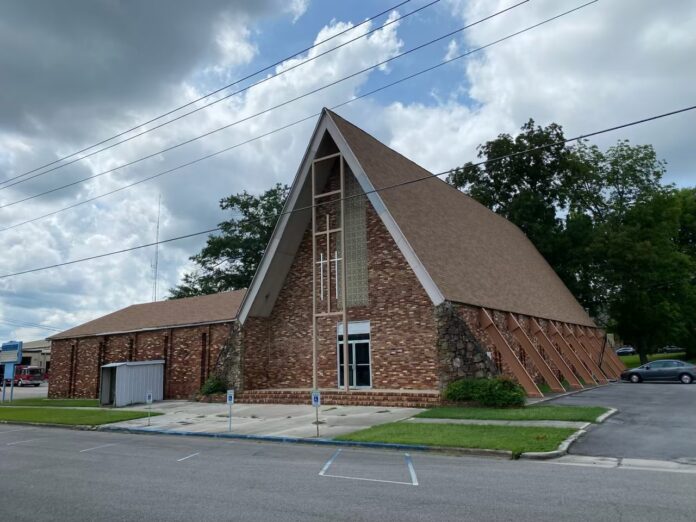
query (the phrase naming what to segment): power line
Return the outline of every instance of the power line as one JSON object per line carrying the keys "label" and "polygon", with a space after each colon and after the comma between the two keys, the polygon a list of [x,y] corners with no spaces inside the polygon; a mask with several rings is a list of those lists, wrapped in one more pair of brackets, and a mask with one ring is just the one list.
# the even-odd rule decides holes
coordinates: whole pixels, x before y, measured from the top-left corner
{"label": "power line", "polygon": [[[163,118],[206,99],[231,87],[271,69],[285,62],[349,32],[386,14],[410,2],[412,0],[406,0],[372,16],[357,24],[277,61],[231,83],[225,85],[202,96],[143,122],[82,149],[61,157],[55,160],[10,178],[0,181],[0,185],[19,178],[60,162],[87,151]],[[440,1],[437,0],[421,8],[422,9]]]}
{"label": "power line", "polygon": [[[157,173],[134,182],[93,197],[83,200],[55,211],[20,222],[14,224],[4,228],[0,228],[0,232],[8,230],[49,217],[121,191],[151,180],[171,173],[211,158],[247,144],[251,143],[310,120],[320,115],[320,111],[262,134],[185,163]],[[336,109],[406,81],[427,73],[512,38],[587,6],[595,2],[590,2],[513,33],[482,46],[465,52],[461,54],[391,82],[331,107],[331,109]]]}
{"label": "power line", "polygon": [[[595,136],[644,123],[675,115],[696,109],[696,105],[686,107],[622,124],[558,141],[509,154],[472,163],[471,166],[478,166],[507,159],[562,144],[586,139]],[[221,231],[221,226],[168,239],[118,250],[106,253],[21,271],[8,274],[0,275],[0,279],[3,279],[83,262],[150,247],[158,244],[162,244]],[[340,199],[347,200],[397,188],[419,182],[438,178],[449,174],[456,169],[452,169],[442,172],[391,185],[370,190],[360,194],[345,196]],[[285,215],[306,211],[313,208],[335,203],[341,200],[335,200],[306,206],[279,213],[278,219]]]}
{"label": "power line", "polygon": [[[247,86],[173,118],[129,137],[80,157],[10,184],[0,188],[0,190],[22,183],[70,165],[142,136],[200,111],[236,95],[240,94],[315,60],[385,28],[433,5],[441,0],[434,0],[404,15],[388,21],[382,25],[329,49],[298,63],[288,67],[274,74],[261,79]],[[0,184],[5,184],[25,174],[0,182]]]}
{"label": "power line", "polygon": [[35,328],[58,332],[62,331],[61,329],[44,325],[34,323],[30,323],[22,321],[7,319],[0,319],[0,323],[2,323],[13,326],[17,327],[28,328]]}
{"label": "power line", "polygon": [[[422,44],[344,77],[326,84],[256,113],[189,139],[174,145],[115,167],[54,188],[1,205],[0,209],[16,205],[84,182],[132,165],[178,148],[255,118],[290,104],[372,70],[440,41],[506,12],[530,1],[522,0],[522,1],[502,10]],[[593,0],[582,6],[583,7],[599,1]],[[0,190],[14,186],[12,184],[1,188]]]}

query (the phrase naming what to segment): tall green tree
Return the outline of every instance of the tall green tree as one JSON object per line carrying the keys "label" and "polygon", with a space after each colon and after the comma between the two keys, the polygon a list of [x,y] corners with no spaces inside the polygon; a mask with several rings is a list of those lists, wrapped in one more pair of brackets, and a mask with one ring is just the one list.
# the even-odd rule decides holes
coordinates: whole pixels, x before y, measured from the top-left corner
{"label": "tall green tree", "polygon": [[189,258],[197,265],[197,269],[184,275],[182,282],[170,290],[170,299],[208,294],[229,290],[247,288],[250,284],[254,274],[266,248],[281,212],[289,191],[288,185],[278,184],[258,196],[244,192],[232,195],[220,201],[220,208],[231,213],[231,218],[219,224],[222,232],[209,236],[201,252]]}
{"label": "tall green tree", "polygon": [[657,347],[685,340],[692,330],[693,316],[693,305],[696,295],[696,288],[693,282],[696,271],[696,259],[681,250],[680,246],[676,240],[680,233],[683,209],[678,192],[673,191],[661,191],[635,204],[622,215],[616,214],[609,218],[598,235],[597,242],[605,258],[604,268],[607,280],[610,284],[608,290],[608,309],[612,328],[628,343],[636,348],[643,362],[647,362],[647,354],[652,353]]}
{"label": "tall green tree", "polygon": [[675,191],[661,182],[666,168],[650,145],[635,146],[624,140],[605,150],[585,142],[574,145],[565,144],[562,127],[556,124],[540,127],[530,119],[516,136],[502,134],[478,147],[479,165],[468,163],[452,172],[448,181],[521,228],[580,301],[597,320],[636,346],[642,356],[664,343],[696,338],[696,322],[690,319],[696,312],[696,294],[693,290],[694,264],[696,257],[696,196],[694,191]]}

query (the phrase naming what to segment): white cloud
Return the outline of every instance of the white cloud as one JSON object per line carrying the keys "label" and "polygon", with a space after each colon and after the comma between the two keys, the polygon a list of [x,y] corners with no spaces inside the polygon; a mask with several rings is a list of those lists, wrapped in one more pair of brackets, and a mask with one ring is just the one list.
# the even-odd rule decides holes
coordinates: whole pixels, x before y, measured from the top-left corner
{"label": "white cloud", "polygon": [[[432,106],[394,103],[387,107],[386,115],[393,146],[433,170],[443,170],[474,158],[476,145],[503,132],[515,133],[530,116],[543,125],[553,122],[562,124],[568,137],[693,104],[696,90],[696,69],[692,66],[696,52],[696,4],[687,1],[660,3],[643,0],[631,3],[629,10],[624,2],[601,2],[473,55],[463,67],[454,62],[450,67],[461,67],[461,84],[452,85],[453,90],[465,85],[469,99],[464,103],[447,99]],[[688,114],[598,137],[594,141],[605,147],[626,136],[636,143],[653,143],[660,157],[667,158],[669,165],[668,181],[694,184],[693,164],[696,160],[696,150],[692,145],[693,116]],[[508,15],[500,16],[463,33],[468,47],[478,47],[575,6],[576,2],[539,1],[526,4]],[[464,21],[472,22],[510,4],[502,1],[494,5],[486,1],[463,2],[452,0],[449,8]]]}
{"label": "white cloud", "polygon": [[460,54],[460,49],[458,43],[455,39],[451,39],[448,45],[447,50],[445,55],[444,60],[450,60],[454,58]]}
{"label": "white cloud", "polygon": [[[162,193],[162,220],[160,237],[164,239],[216,226],[224,217],[216,204],[221,197],[246,189],[256,193],[276,182],[290,183],[315,121],[304,124],[244,146],[204,162],[63,213],[0,234],[0,247],[5,253],[2,274],[125,248],[154,241],[158,194]],[[0,302],[17,318],[66,328],[128,305],[149,300],[152,286],[151,266],[153,248],[6,279],[0,279]],[[261,111],[395,55],[402,46],[396,23],[327,55],[171,125],[82,161],[82,175],[101,171]],[[67,190],[60,200],[44,198],[0,210],[1,224],[11,224],[91,196],[101,194],[135,180],[248,139],[354,97],[369,75],[361,75],[277,110],[171,152]],[[127,119],[121,114],[111,120],[95,114],[88,124],[101,127],[95,135],[109,135],[162,110],[201,96],[208,88],[200,84],[195,70],[191,77],[170,86],[171,97],[160,101],[160,107],[150,108],[148,113],[132,111]],[[160,249],[160,296],[179,281],[182,273],[192,267],[187,257],[197,252],[206,239],[202,237],[163,245]],[[27,145],[37,150],[72,152],[79,144],[52,134],[52,140],[32,135]],[[18,172],[37,162],[36,157],[15,146],[9,160]],[[0,203],[17,199],[21,194],[37,192],[37,186],[28,183],[0,192]],[[38,179],[46,187],[57,185],[73,172],[70,166]],[[338,20],[323,27],[316,37],[319,41],[351,26]],[[256,49],[252,31],[236,29],[233,38],[241,38],[246,49]],[[217,56],[205,69],[235,67],[229,56]],[[324,50],[318,48],[276,67],[279,72]],[[356,30],[333,40],[332,47],[371,29],[368,23]],[[249,54],[240,53],[234,60],[246,60]],[[22,332],[5,329],[15,336]]]}
{"label": "white cloud", "polygon": [[216,37],[216,42],[218,46],[220,54],[219,60],[214,67],[216,71],[221,72],[230,68],[243,64],[249,64],[258,52],[256,45],[250,41],[250,30],[244,25],[240,24],[238,20],[234,20],[231,16],[227,15],[222,17]]}
{"label": "white cloud", "polygon": [[297,22],[304,14],[307,10],[310,4],[310,0],[290,0],[287,5],[286,10],[288,12],[293,16],[293,23]]}

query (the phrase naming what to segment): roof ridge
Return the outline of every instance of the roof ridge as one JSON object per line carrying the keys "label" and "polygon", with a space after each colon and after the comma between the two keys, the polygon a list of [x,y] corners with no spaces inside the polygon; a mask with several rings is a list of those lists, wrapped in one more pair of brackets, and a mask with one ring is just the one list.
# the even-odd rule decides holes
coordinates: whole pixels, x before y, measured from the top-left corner
{"label": "roof ridge", "polygon": [[425,171],[433,177],[433,178],[440,179],[427,169],[385,143],[378,139],[370,133],[354,124],[330,109],[324,108],[325,111],[332,117],[337,117],[344,122],[367,136],[383,147],[388,149],[406,160],[421,170]]}
{"label": "roof ridge", "polygon": [[[481,203],[472,196],[442,179],[437,175],[385,143],[378,139],[370,133],[341,116],[329,108],[324,107],[324,111],[328,113],[331,117],[336,117],[373,140],[381,146],[395,153],[413,165],[431,175],[432,179],[436,179],[442,183],[448,188],[457,192],[462,197],[473,202],[497,218],[516,229],[520,233],[526,237],[528,237],[519,226]],[[428,181],[428,178],[423,181]],[[386,186],[381,189],[386,189]]]}

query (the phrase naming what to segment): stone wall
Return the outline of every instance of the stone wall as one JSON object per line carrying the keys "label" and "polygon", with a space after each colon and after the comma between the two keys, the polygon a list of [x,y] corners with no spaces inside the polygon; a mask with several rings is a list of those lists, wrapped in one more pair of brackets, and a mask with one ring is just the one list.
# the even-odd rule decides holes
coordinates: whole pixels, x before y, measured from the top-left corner
{"label": "stone wall", "polygon": [[100,366],[114,362],[157,360],[165,360],[164,377],[164,398],[169,399],[187,399],[193,397],[214,368],[221,350],[228,342],[233,323],[214,324],[111,335],[52,340],[52,363],[48,394],[52,398],[66,397],[87,398],[97,398],[99,392]]}
{"label": "stone wall", "polygon": [[439,364],[440,388],[444,390],[450,382],[462,378],[480,378],[491,377],[499,373],[493,361],[489,356],[487,348],[475,334],[464,319],[461,312],[462,305],[449,302],[445,302],[435,308],[435,314],[438,334],[437,340]]}
{"label": "stone wall", "polygon": [[238,322],[233,322],[230,327],[227,338],[223,340],[222,346],[212,367],[212,373],[226,381],[228,388],[233,388],[240,391],[244,389],[242,366],[243,356],[241,329]]}

